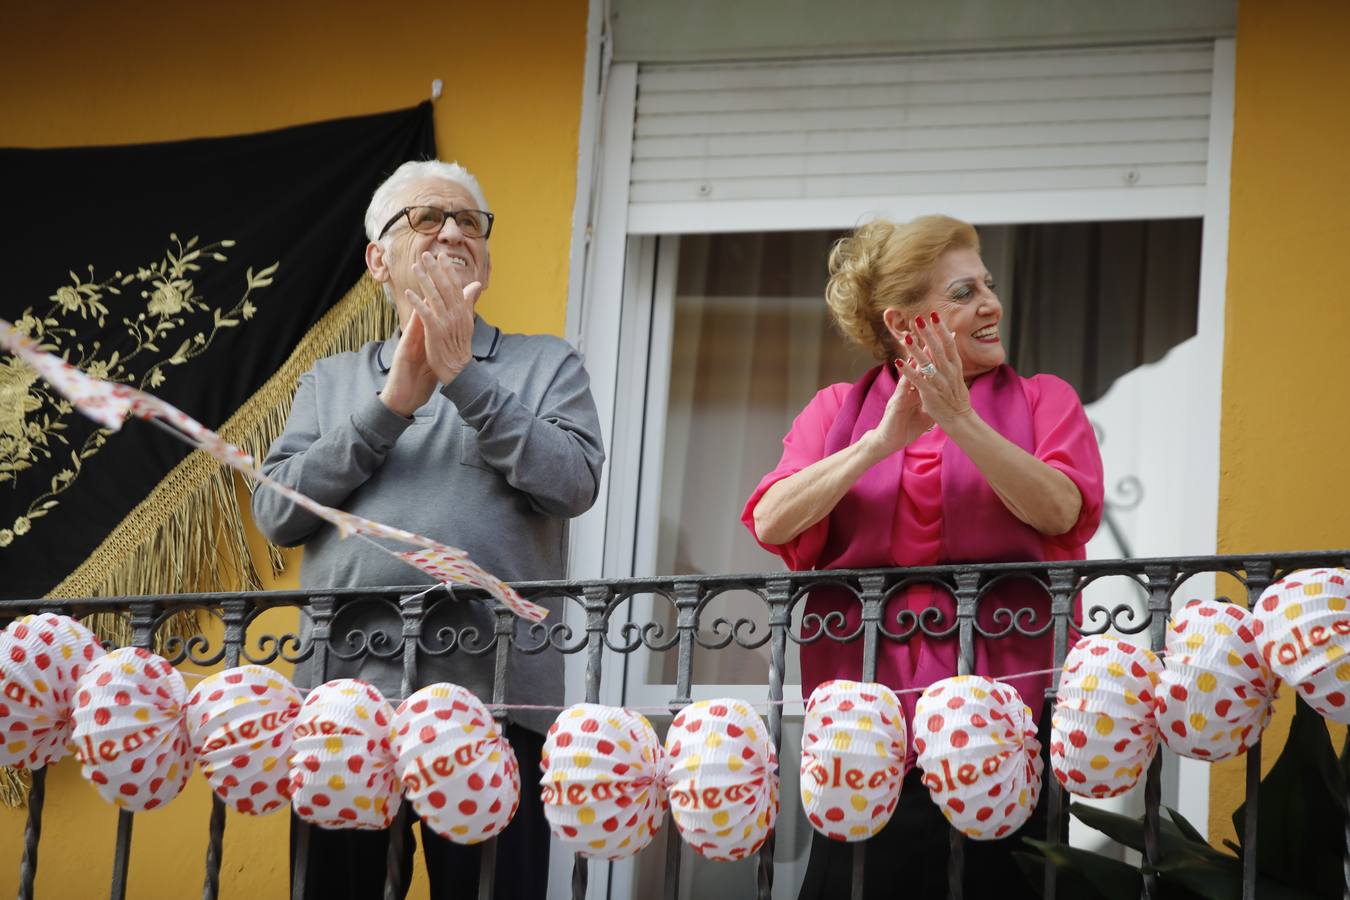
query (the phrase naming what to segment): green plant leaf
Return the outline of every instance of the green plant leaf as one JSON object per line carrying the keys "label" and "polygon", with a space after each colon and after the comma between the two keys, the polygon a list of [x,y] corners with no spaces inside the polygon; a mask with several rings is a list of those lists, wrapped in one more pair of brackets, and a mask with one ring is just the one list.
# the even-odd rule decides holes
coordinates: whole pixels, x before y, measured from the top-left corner
{"label": "green plant leaf", "polygon": [[[1085,824],[1116,841],[1141,853],[1145,853],[1145,824],[1143,818],[1133,818],[1075,802],[1070,805],[1070,813]],[[1172,820],[1159,816],[1159,849],[1164,860],[1173,854],[1191,855],[1222,861],[1236,862],[1235,858],[1214,849],[1202,839],[1197,840],[1191,836],[1199,833],[1187,823],[1188,832],[1183,830]]]}
{"label": "green plant leaf", "polygon": [[1038,853],[1017,852],[1013,854],[1018,864],[1038,891],[1043,890],[1045,860],[1049,861],[1057,873],[1057,896],[1079,900],[1138,900],[1142,886],[1142,879],[1137,869],[1123,862],[1103,855],[1057,843],[1049,843],[1025,837],[1024,842]]}
{"label": "green plant leaf", "polygon": [[[1257,869],[1262,878],[1317,896],[1340,897],[1344,889],[1343,872],[1345,805],[1345,776],[1322,717],[1299,697],[1286,744],[1276,762],[1261,783],[1258,795]],[[1241,844],[1244,840],[1246,802],[1233,813],[1233,823]]]}
{"label": "green plant leaf", "polygon": [[1203,835],[1176,810],[1170,807],[1163,807],[1167,813],[1172,822],[1184,836],[1197,843],[1207,844],[1208,843]]}

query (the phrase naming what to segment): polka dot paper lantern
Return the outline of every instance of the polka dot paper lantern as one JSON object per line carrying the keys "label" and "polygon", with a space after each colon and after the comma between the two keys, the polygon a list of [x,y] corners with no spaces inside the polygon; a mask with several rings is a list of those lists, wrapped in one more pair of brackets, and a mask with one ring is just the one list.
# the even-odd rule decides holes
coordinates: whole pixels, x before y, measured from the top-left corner
{"label": "polka dot paper lantern", "polygon": [[179,795],[191,772],[192,755],[183,713],[187,692],[181,675],[165,659],[142,648],[121,648],[93,661],[81,677],[76,690],[73,739],[75,756],[81,761],[83,778],[91,782],[105,800],[123,809],[140,812],[156,809]]}
{"label": "polka dot paper lantern", "polygon": [[295,721],[303,699],[297,689],[283,676],[262,666],[248,665],[207,676],[188,696],[186,719],[192,748],[212,789],[231,807],[244,814],[263,815],[285,807],[290,797],[289,762]]}
{"label": "polka dot paper lantern", "polygon": [[550,727],[543,749],[541,786],[544,812],[554,836],[580,855],[614,860],[631,856],[647,846],[661,826],[668,804],[664,787],[665,757],[659,738],[646,718],[628,710],[583,703],[567,708]]}
{"label": "polka dot paper lantern", "polygon": [[1034,811],[1040,793],[1043,764],[1032,715],[1014,688],[982,676],[957,676],[934,683],[919,697],[914,714],[914,743],[929,794],[953,827],[977,841],[1002,838],[1023,825]]}
{"label": "polka dot paper lantern", "polygon": [[664,743],[670,767],[669,793],[672,816],[683,839],[705,858],[716,860],[740,860],[760,850],[776,821],[779,802],[778,762],[762,718],[745,703],[732,699],[716,699],[689,704],[675,716]]}
{"label": "polka dot paper lantern", "polygon": [[1263,593],[1254,611],[1255,618],[1261,627],[1258,637],[1262,659],[1278,676],[1296,687],[1305,700],[1325,716],[1343,724],[1350,724],[1350,601],[1350,570],[1342,568],[1320,568],[1296,572],[1275,583]]}
{"label": "polka dot paper lantern", "polygon": [[393,709],[375,687],[357,679],[339,679],[325,683],[309,693],[295,721],[290,766],[290,789],[293,809],[302,820],[325,828],[370,830],[388,828],[402,803],[395,776],[395,760],[391,746]]}
{"label": "polka dot paper lantern", "polygon": [[1068,792],[1084,797],[1111,797],[1126,792],[1135,785],[1151,761],[1158,742],[1158,729],[1154,714],[1156,692],[1163,666],[1157,656],[1150,651],[1107,636],[1091,636],[1080,639],[1065,659],[1052,720],[1050,757],[1053,773]]}
{"label": "polka dot paper lantern", "polygon": [[106,653],[92,632],[70,617],[47,613],[26,616],[10,624],[0,635],[0,764],[37,770],[66,756],[73,727],[72,703],[79,678],[87,666]]}
{"label": "polka dot paper lantern", "polygon": [[884,685],[838,680],[819,685],[808,700],[804,722],[799,784],[803,808],[816,831],[836,841],[863,841],[880,831],[893,815],[903,780],[907,747],[906,728],[902,709],[894,693]]}
{"label": "polka dot paper lantern", "polygon": [[459,844],[475,844],[499,834],[511,820],[519,804],[520,775],[515,754],[490,713],[473,693],[455,684],[433,684],[418,691],[401,704],[394,718],[394,752],[397,759],[397,772],[403,788],[422,821],[440,835]]}
{"label": "polka dot paper lantern", "polygon": [[1175,613],[1167,631],[1165,663],[1159,686],[1155,716],[1163,742],[1178,755],[1210,761],[1226,759],[1243,753],[1258,740],[1270,718],[1278,681],[1261,659],[1256,637],[1262,626],[1241,606],[1214,600],[1194,600]]}

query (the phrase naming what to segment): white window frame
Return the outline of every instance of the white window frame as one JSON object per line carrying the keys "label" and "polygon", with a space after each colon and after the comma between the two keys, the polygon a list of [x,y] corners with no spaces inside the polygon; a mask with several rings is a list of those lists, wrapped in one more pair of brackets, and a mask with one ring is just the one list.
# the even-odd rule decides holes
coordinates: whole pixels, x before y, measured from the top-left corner
{"label": "white window frame", "polygon": [[[634,568],[644,561],[637,518],[659,498],[651,473],[660,471],[659,449],[650,441],[662,419],[665,397],[659,375],[649,385],[648,372],[669,373],[669,359],[650,361],[633,347],[669,355],[669,307],[674,285],[674,253],[657,257],[658,236],[709,231],[707,219],[694,208],[659,219],[630,220],[628,194],[638,79],[636,63],[610,65],[605,79],[594,182],[583,275],[569,305],[568,337],[583,351],[609,455],[596,505],[571,528],[570,569],[574,577],[620,577],[644,573]],[[1059,192],[872,198],[865,205],[876,213],[903,221],[938,209],[976,224],[1203,217],[1197,336],[1204,359],[1223,359],[1235,60],[1233,38],[1215,40],[1206,185],[1203,189],[1166,190],[1143,188],[1133,192]],[[1217,539],[1219,436],[1222,366],[1210,365],[1197,374],[1193,434],[1179,448],[1178,467],[1197,476],[1186,479],[1187,497],[1177,497],[1178,513],[1187,517],[1185,546],[1176,548],[1176,555],[1212,555]],[[715,231],[766,230],[765,221],[811,223],[814,228],[848,228],[858,220],[859,200],[819,199],[792,205],[792,216],[784,215],[782,200],[743,205],[737,219],[718,222]],[[646,671],[646,661],[637,652],[628,659],[608,653],[601,703],[640,705],[668,702],[669,690],[627,675]],[[1209,766],[1183,758],[1178,780],[1180,811],[1204,830],[1209,812]],[[629,897],[634,885],[632,863],[622,863],[603,875],[593,863],[590,897]],[[739,685],[696,686],[695,698],[734,694],[761,701],[765,692]],[[651,611],[641,600],[631,602],[634,618]],[[800,686],[785,686],[785,694],[800,700]],[[581,683],[573,665],[568,686]]]}

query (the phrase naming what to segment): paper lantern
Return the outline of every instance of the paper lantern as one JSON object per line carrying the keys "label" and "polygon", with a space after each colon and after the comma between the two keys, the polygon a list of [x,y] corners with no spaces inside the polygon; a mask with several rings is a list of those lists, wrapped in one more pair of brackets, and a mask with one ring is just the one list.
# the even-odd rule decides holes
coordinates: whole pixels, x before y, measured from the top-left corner
{"label": "paper lantern", "polygon": [[106,653],[94,634],[78,622],[66,616],[46,613],[22,617],[0,632],[0,764],[37,770],[66,756],[73,727],[72,704],[76,686],[84,669]]}
{"label": "paper lantern", "polygon": [[1296,687],[1298,691],[1305,701],[1325,717],[1341,724],[1350,724],[1350,660],[1320,668]]}
{"label": "paper lantern", "polygon": [[190,776],[192,755],[183,714],[187,693],[182,677],[165,659],[142,648],[121,648],[93,661],[81,677],[76,690],[73,739],[75,755],[82,764],[82,774],[108,802],[131,811],[151,811],[177,796]]}
{"label": "paper lantern", "polygon": [[1166,636],[1166,659],[1159,685],[1155,715],[1163,742],[1178,755],[1210,761],[1226,759],[1243,753],[1259,739],[1272,713],[1271,703],[1277,691],[1277,680],[1261,659],[1255,634],[1262,628],[1244,608],[1235,604],[1210,600],[1194,600],[1175,613]]}
{"label": "paper lantern", "polygon": [[394,753],[397,760],[397,775],[408,798],[424,823],[439,835],[460,844],[475,844],[499,834],[512,819],[519,804],[520,778],[516,756],[489,711],[471,691],[453,684],[433,684],[418,691],[401,704],[394,718]]}
{"label": "paper lantern", "polygon": [[293,809],[302,820],[327,828],[370,830],[388,828],[402,803],[395,779],[395,760],[391,746],[393,709],[375,687],[357,679],[339,679],[325,683],[309,693],[294,723],[289,785]]}
{"label": "paper lantern", "polygon": [[896,807],[904,775],[907,740],[903,712],[894,693],[884,685],[837,680],[819,684],[808,700],[804,721],[799,785],[803,808],[814,829],[829,838],[842,841],[862,841],[876,834],[888,823]]}
{"label": "paper lantern", "polygon": [[648,845],[661,826],[668,804],[665,791],[665,755],[659,739],[646,718],[628,710],[583,703],[565,709],[549,729],[542,752],[540,783],[544,812],[554,836],[580,855],[613,860],[631,856]]}
{"label": "paper lantern", "polygon": [[1052,720],[1050,757],[1053,774],[1070,793],[1087,797],[1111,797],[1129,790],[1135,785],[1151,761],[1158,742],[1158,728],[1154,715],[1156,691],[1163,667],[1155,653],[1107,636],[1091,636],[1080,639],[1065,659]]}
{"label": "paper lantern", "polygon": [[740,860],[756,852],[765,842],[776,820],[779,802],[778,762],[764,722],[746,703],[733,699],[699,701],[683,708],[673,720],[664,743],[670,767],[669,794],[672,816],[682,838],[704,857],[714,860]]}
{"label": "paper lantern", "polygon": [[283,676],[262,666],[247,665],[207,676],[188,696],[186,718],[192,749],[212,789],[230,806],[241,813],[261,815],[283,808],[290,800],[289,760],[295,722],[303,699],[297,689]]}
{"label": "paper lantern", "polygon": [[1350,570],[1343,568],[1320,568],[1295,572],[1267,588],[1258,602],[1253,614],[1260,628],[1257,634],[1262,659],[1277,675],[1297,687],[1304,699],[1326,716],[1343,724],[1350,723],[1350,659],[1346,658],[1350,643]]}
{"label": "paper lantern", "polygon": [[924,772],[923,784],[952,826],[974,840],[989,840],[1003,837],[1022,826],[1034,811],[1040,793],[1043,764],[1032,715],[1014,688],[982,676],[957,676],[934,683],[919,697],[914,714],[914,746],[918,752],[917,763]]}

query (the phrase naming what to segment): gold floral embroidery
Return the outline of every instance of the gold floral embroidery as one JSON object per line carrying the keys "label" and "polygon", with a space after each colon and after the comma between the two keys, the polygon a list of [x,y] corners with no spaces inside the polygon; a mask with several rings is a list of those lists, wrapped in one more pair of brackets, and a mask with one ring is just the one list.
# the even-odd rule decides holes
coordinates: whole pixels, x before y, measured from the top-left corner
{"label": "gold floral embroidery", "polygon": [[[223,251],[236,245],[232,239],[201,246],[196,235],[184,242],[171,233],[171,246],[160,260],[130,273],[117,272],[99,281],[90,265],[86,279],[70,271],[71,283],[57,287],[43,311],[30,306],[15,323],[18,330],[37,339],[42,347],[96,377],[154,391],[167,381],[166,369],[184,364],[208,350],[221,329],[237,327],[257,314],[252,293],[271,284],[279,262],[255,272],[251,267],[246,271],[244,293],[227,311],[213,306],[195,292],[194,275],[207,263],[228,261]],[[22,475],[36,463],[54,459],[56,453],[69,452],[69,465],[60,469],[8,527],[0,527],[0,547],[6,547],[33,531],[35,521],[60,504],[58,497],[76,483],[84,462],[106,445],[110,430],[97,428],[75,449],[65,434],[73,406],[50,389],[30,367],[11,356],[0,363],[0,482],[17,491]],[[76,319],[103,327],[113,314],[109,305],[116,307],[132,346],[105,353],[102,340],[81,340],[73,323]],[[123,293],[123,289],[139,285],[139,303]],[[171,354],[163,350],[176,339],[182,339]]]}

